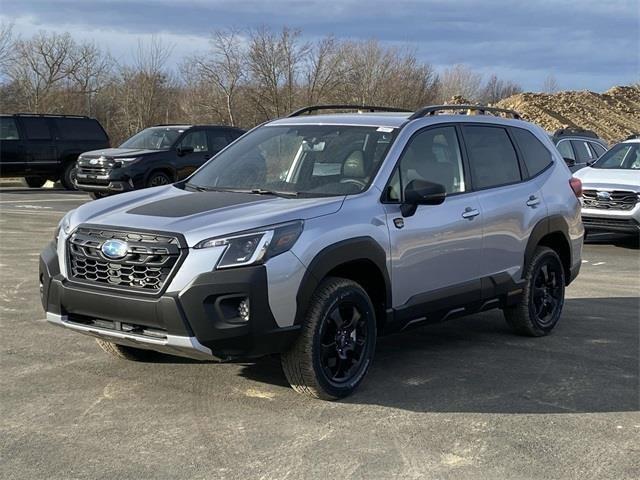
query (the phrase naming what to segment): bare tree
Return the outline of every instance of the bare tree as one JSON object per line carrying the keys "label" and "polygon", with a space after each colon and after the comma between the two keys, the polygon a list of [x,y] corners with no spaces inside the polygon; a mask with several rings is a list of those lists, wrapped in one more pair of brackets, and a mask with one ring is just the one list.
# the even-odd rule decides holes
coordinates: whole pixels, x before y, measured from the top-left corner
{"label": "bare tree", "polygon": [[335,38],[330,36],[319,41],[309,49],[308,64],[306,68],[305,83],[305,103],[312,104],[329,101],[333,98],[333,94],[344,81],[345,59],[339,43]]}
{"label": "bare tree", "polygon": [[13,23],[0,22],[0,75],[4,76],[5,71],[11,60],[14,41],[13,30]]}
{"label": "bare tree", "polygon": [[467,66],[461,64],[457,64],[449,68],[445,69],[440,78],[440,94],[441,100],[445,102],[456,96],[460,96],[470,101],[475,101],[479,99],[481,92],[482,75],[473,71]]}
{"label": "bare tree", "polygon": [[76,44],[68,33],[62,34],[40,32],[29,40],[20,40],[15,43],[15,51],[14,60],[9,64],[8,75],[13,80],[24,97],[27,108],[34,112],[61,109],[55,102],[54,87],[60,85],[73,71],[76,65],[72,58]]}
{"label": "bare tree", "polygon": [[171,95],[171,79],[166,65],[174,46],[165,44],[157,37],[152,37],[148,43],[139,41],[132,65],[119,66],[119,81],[118,102],[122,126],[125,132],[130,135],[154,123],[167,122],[169,115],[169,99]]}
{"label": "bare tree", "polygon": [[555,93],[559,91],[559,86],[557,81],[554,75],[553,74],[549,74],[545,79],[542,86],[543,92],[550,94],[551,94]]}
{"label": "bare tree", "polygon": [[496,74],[491,75],[482,91],[480,100],[486,104],[494,104],[503,99],[522,92],[522,89],[520,85],[511,81],[499,79]]}
{"label": "bare tree", "polygon": [[[240,33],[235,29],[215,31],[211,39],[211,49],[206,57],[195,56],[188,61],[193,66],[192,71],[200,81],[212,84],[214,88],[223,95],[229,124],[235,126],[236,122],[234,111],[235,101],[239,86],[246,74],[245,66],[246,66],[245,56],[240,43]],[[189,64],[185,67],[189,70]]]}
{"label": "bare tree", "polygon": [[113,66],[113,60],[110,55],[104,52],[94,43],[85,43],[78,46],[71,54],[71,62],[73,66],[69,73],[79,94],[84,97],[85,111],[86,115],[92,115],[93,111],[93,97],[109,82],[109,76]]}

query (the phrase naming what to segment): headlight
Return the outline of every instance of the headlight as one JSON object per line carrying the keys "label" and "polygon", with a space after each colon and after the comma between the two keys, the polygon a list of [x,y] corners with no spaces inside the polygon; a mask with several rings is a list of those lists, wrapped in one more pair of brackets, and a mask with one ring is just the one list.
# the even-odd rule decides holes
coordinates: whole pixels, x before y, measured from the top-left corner
{"label": "headlight", "polygon": [[68,211],[63,217],[58,224],[55,231],[54,238],[55,243],[57,244],[60,232],[63,231],[65,236],[69,234],[71,230],[70,218],[73,211]]}
{"label": "headlight", "polygon": [[114,160],[123,164],[129,164],[139,159],[139,157],[132,157],[130,158],[115,158]]}
{"label": "headlight", "polygon": [[296,242],[303,230],[303,221],[295,221],[289,223],[272,226],[228,236],[212,238],[201,241],[194,248],[198,249],[214,247],[226,247],[215,268],[219,269],[257,264],[289,250]]}

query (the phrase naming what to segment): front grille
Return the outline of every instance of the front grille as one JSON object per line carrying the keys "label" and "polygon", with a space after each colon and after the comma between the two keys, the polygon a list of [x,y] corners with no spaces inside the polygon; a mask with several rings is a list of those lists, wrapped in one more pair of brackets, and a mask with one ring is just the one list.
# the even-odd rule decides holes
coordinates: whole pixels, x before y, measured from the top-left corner
{"label": "front grille", "polygon": [[111,169],[110,167],[101,166],[97,165],[95,166],[78,166],[77,170],[79,173],[97,175],[106,175],[110,173]]}
{"label": "front grille", "polygon": [[[586,208],[591,208],[609,210],[621,210],[625,211],[632,210],[638,202],[638,195],[636,192],[626,191],[609,191],[583,190],[583,206]],[[607,198],[603,198],[603,194]]]}
{"label": "front grille", "polygon": [[[79,227],[68,240],[68,259],[70,275],[72,279],[113,288],[149,293],[160,293],[175,269],[182,255],[186,255],[186,250],[181,250],[179,239],[173,235],[139,232],[123,231],[84,227]],[[110,259],[102,253],[101,247],[108,239],[116,239],[128,242],[128,251],[124,258],[116,260]]]}
{"label": "front grille", "polygon": [[609,218],[599,217],[582,216],[582,219],[584,226],[609,226],[632,227],[638,227],[638,224],[635,220],[631,219]]}

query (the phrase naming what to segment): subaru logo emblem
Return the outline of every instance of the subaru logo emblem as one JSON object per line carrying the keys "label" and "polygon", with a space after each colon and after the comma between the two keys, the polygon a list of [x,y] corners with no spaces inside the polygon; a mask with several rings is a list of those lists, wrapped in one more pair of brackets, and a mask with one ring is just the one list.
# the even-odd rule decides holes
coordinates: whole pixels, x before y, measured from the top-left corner
{"label": "subaru logo emblem", "polygon": [[99,159],[94,159],[96,158],[92,159],[91,159],[89,163],[92,165],[95,165],[99,163]]}
{"label": "subaru logo emblem", "polygon": [[128,244],[123,241],[115,239],[110,239],[102,244],[101,251],[107,258],[112,259],[122,259],[127,255],[128,251]]}
{"label": "subaru logo emblem", "polygon": [[598,200],[602,200],[605,201],[611,200],[611,194],[608,192],[604,191],[600,192],[599,190],[596,195]]}

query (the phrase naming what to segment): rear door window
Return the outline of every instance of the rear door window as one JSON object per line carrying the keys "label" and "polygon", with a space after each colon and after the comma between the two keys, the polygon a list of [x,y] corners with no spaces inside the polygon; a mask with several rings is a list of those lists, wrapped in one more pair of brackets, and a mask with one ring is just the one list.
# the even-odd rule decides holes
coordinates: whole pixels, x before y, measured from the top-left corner
{"label": "rear door window", "polygon": [[552,162],[552,158],[550,153],[544,145],[530,132],[524,129],[518,128],[512,128],[512,132],[523,156],[523,159],[530,177],[535,176],[549,166]]}
{"label": "rear door window", "polygon": [[28,139],[37,140],[51,140],[51,134],[47,118],[37,117],[23,117],[22,121],[25,132]]}
{"label": "rear door window", "polygon": [[569,141],[565,140],[558,143],[557,148],[559,151],[562,157],[566,159],[570,159],[575,161],[576,157],[572,147]]}
{"label": "rear door window", "polygon": [[467,149],[474,188],[483,189],[515,183],[522,180],[519,164],[515,149],[505,129],[500,127],[467,125],[463,127],[464,140]]}
{"label": "rear door window", "polygon": [[54,121],[61,138],[65,140],[106,140],[106,135],[96,120],[79,118],[55,118]]}
{"label": "rear door window", "polygon": [[594,156],[588,146],[588,142],[581,140],[570,140],[576,153],[578,163],[586,163],[591,161],[595,159]]}
{"label": "rear door window", "polygon": [[8,117],[0,117],[0,140],[19,140],[19,135],[16,122],[14,118]]}
{"label": "rear door window", "polygon": [[219,131],[211,130],[212,131],[207,131],[207,135],[209,139],[210,148],[213,153],[217,153],[218,152],[228,145],[229,141],[227,137],[227,133],[223,131]]}

